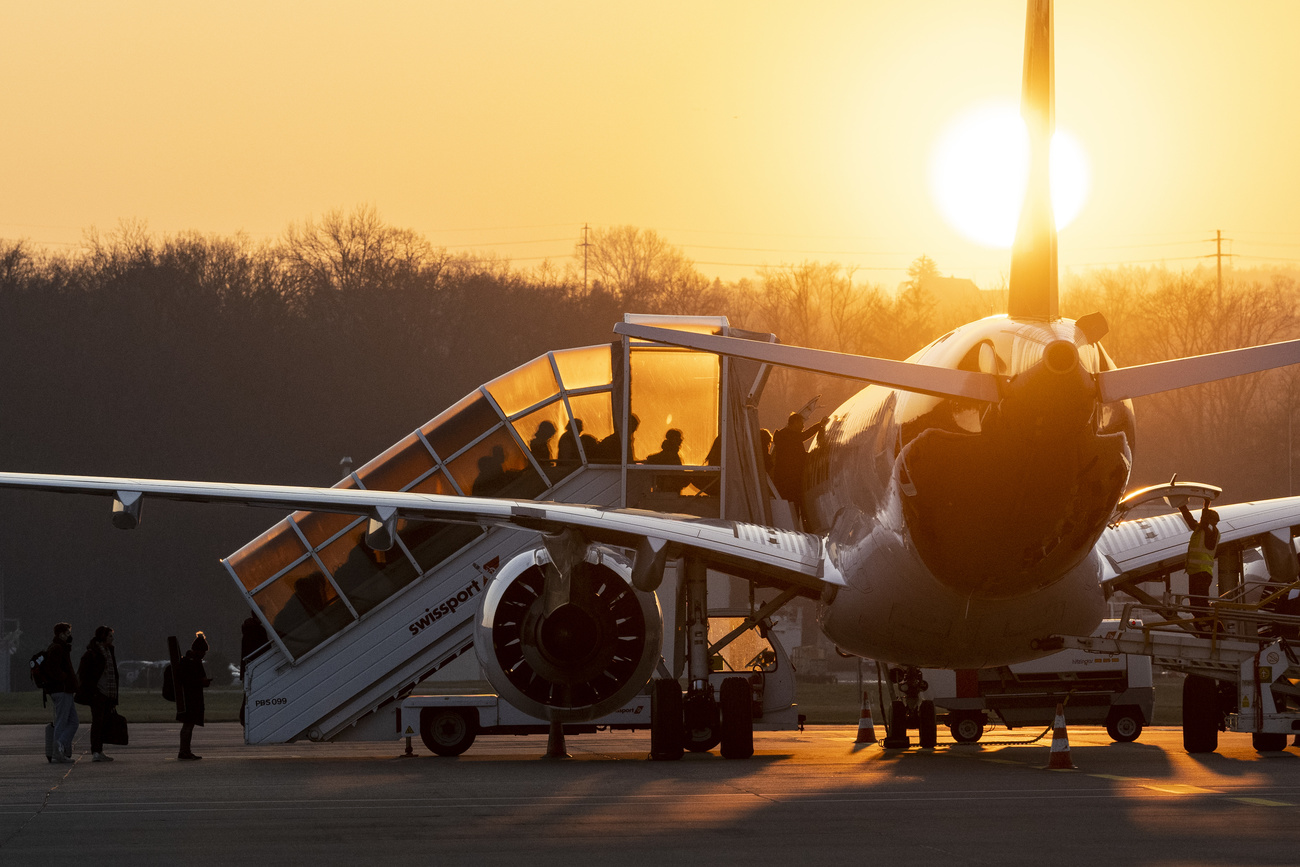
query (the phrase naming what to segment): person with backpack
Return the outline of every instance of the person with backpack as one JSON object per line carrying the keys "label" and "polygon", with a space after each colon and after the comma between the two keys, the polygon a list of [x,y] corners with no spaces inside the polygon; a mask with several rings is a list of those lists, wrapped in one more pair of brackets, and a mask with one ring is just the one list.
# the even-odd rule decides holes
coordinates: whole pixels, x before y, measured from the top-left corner
{"label": "person with backpack", "polygon": [[53,700],[53,719],[54,741],[51,761],[57,763],[74,763],[71,753],[72,743],[79,725],[74,699],[79,683],[71,662],[72,625],[61,621],[54,626],[54,639],[47,649],[41,668],[44,690]]}
{"label": "person with backpack", "polygon": [[76,696],[77,703],[89,705],[92,716],[90,735],[93,762],[110,762],[114,759],[103,753],[103,731],[106,720],[118,703],[118,671],[114,647],[114,630],[106,626],[99,626],[81,659],[78,671],[80,688]]}
{"label": "person with backpack", "polygon": [[176,720],[182,722],[178,760],[197,760],[202,758],[192,752],[191,743],[194,726],[204,726],[204,688],[211,684],[211,679],[207,676],[202,661],[209,647],[204,632],[198,631],[189,651],[180,659],[174,675],[174,689],[176,694],[183,698],[183,712],[177,712]]}

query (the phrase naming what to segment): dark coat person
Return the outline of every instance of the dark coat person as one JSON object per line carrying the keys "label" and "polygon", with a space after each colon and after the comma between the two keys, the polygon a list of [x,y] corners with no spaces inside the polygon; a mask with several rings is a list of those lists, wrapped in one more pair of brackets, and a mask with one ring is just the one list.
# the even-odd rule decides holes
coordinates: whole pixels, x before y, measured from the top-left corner
{"label": "dark coat person", "polygon": [[801,519],[804,512],[804,473],[808,455],[803,443],[824,429],[824,421],[805,430],[803,417],[799,412],[789,414],[787,425],[774,433],[771,451],[772,467],[772,480],[781,498],[793,504],[797,518]]}
{"label": "dark coat person", "polygon": [[114,646],[114,630],[106,626],[99,626],[80,661],[78,672],[80,686],[75,700],[90,707],[92,717],[90,737],[93,762],[110,762],[114,760],[103,753],[103,731],[106,720],[118,703],[118,670]]}
{"label": "dark coat person", "polygon": [[54,748],[50,760],[57,763],[71,763],[75,761],[71,756],[72,743],[79,725],[74,699],[80,683],[71,661],[72,626],[66,622],[60,622],[53,627],[54,637],[46,652],[46,657],[42,667],[42,673],[47,683],[45,690],[50,696],[53,703]]}
{"label": "dark coat person", "polygon": [[191,747],[194,726],[203,726],[205,718],[204,695],[203,690],[212,683],[202,663],[203,658],[209,647],[204,633],[200,631],[196,635],[191,648],[181,659],[174,676],[176,693],[183,698],[184,711],[177,711],[176,720],[182,722],[178,760],[197,760],[202,757],[193,753]]}

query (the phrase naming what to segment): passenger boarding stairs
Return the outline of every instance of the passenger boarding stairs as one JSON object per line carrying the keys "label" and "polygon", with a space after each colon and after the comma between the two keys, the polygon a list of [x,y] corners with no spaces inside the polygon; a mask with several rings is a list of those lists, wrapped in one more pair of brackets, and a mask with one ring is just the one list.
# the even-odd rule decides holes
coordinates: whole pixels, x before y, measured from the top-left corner
{"label": "passenger boarding stairs", "polygon": [[[245,668],[247,744],[289,742],[304,737],[314,740],[359,739],[366,741],[396,736],[396,708],[416,685],[473,648],[473,624],[479,597],[500,565],[538,542],[534,533],[494,528],[423,576],[396,593],[297,661],[274,643]],[[553,492],[556,500],[618,505],[619,474],[616,468],[593,467],[582,471]]]}
{"label": "passenger boarding stairs", "polygon": [[[526,499],[648,509],[771,524],[770,502],[759,450],[755,406],[766,369],[754,363],[622,339],[614,343],[548,353],[481,387],[338,483],[337,487]],[[297,511],[222,562],[270,635],[270,644],[245,664],[247,743],[397,737],[397,707],[416,685],[472,649],[477,602],[501,565],[540,542],[536,532],[428,522],[398,522],[394,547],[384,552],[367,545],[367,517]],[[659,448],[670,426],[683,432],[682,465],[668,473],[643,461]],[[638,318],[653,324],[735,334],[721,317]]]}

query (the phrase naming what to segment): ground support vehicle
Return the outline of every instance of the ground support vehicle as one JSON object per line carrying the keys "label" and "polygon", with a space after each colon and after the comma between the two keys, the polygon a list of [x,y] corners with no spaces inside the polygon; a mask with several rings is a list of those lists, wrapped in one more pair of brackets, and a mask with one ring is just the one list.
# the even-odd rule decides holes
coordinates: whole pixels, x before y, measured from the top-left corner
{"label": "ground support vehicle", "polygon": [[[1154,695],[1151,660],[1148,656],[1117,653],[1097,654],[1078,649],[1067,649],[1036,660],[991,669],[975,670],[922,670],[933,705],[948,711],[938,722],[946,722],[954,739],[961,743],[975,743],[992,720],[1011,728],[1052,725],[1057,703],[1065,704],[1070,724],[1105,725],[1113,740],[1123,742],[1138,740],[1144,726],[1151,724]],[[1117,633],[1120,621],[1109,618],[1093,634],[1100,637]]]}
{"label": "ground support vehicle", "polygon": [[1159,667],[1184,672],[1182,718],[1184,746],[1189,753],[1214,753],[1219,730],[1251,733],[1255,748],[1263,753],[1286,749],[1288,735],[1300,733],[1300,657],[1295,640],[1281,635],[1300,635],[1300,617],[1270,613],[1253,607],[1210,604],[1208,615],[1189,606],[1160,606],[1167,619],[1154,619],[1155,609],[1139,602],[1124,606],[1126,617],[1144,615],[1145,625],[1134,627],[1124,626],[1113,635],[1065,639],[1066,646],[1095,653],[1146,655]]}

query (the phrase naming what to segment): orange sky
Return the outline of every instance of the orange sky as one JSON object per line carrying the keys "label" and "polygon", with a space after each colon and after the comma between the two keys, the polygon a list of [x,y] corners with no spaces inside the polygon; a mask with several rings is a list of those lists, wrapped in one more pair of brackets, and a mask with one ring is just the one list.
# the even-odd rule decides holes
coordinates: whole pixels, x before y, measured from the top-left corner
{"label": "orange sky", "polygon": [[[992,284],[1007,270],[1008,253],[967,243],[945,223],[929,193],[928,166],[935,140],[951,118],[979,99],[1018,99],[1024,20],[1022,0],[815,3],[331,2],[40,4],[0,0],[4,194],[0,199],[0,236],[75,247],[86,227],[112,229],[121,218],[139,218],[160,234],[186,229],[274,238],[290,223],[334,209],[372,203],[387,222],[416,230],[438,245],[498,252],[525,266],[570,255],[583,223],[655,228],[711,274],[731,279],[752,274],[755,265],[817,259],[857,264],[861,278],[893,285],[911,260],[925,252],[946,272]],[[1092,193],[1081,215],[1060,237],[1062,264],[1159,261],[1183,267],[1214,250],[1205,240],[1221,227],[1242,266],[1300,258],[1300,176],[1294,155],[1300,142],[1300,67],[1289,53],[1300,30],[1300,2],[1062,0],[1056,4],[1057,122],[1077,135],[1091,160]]]}

